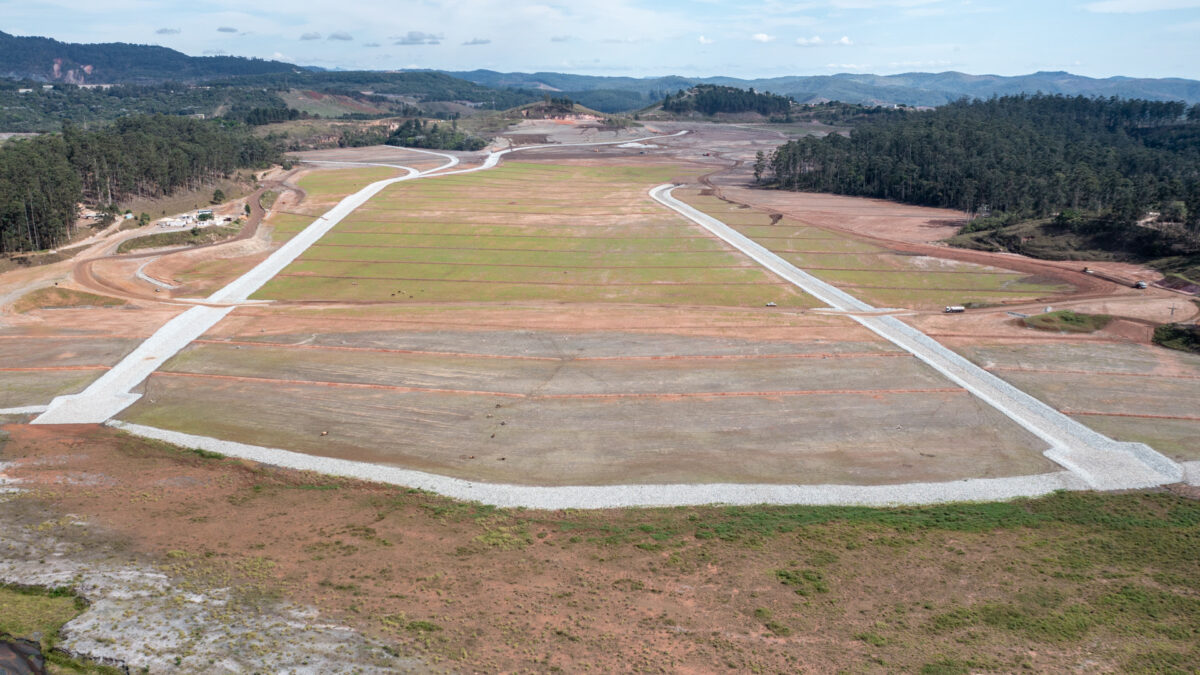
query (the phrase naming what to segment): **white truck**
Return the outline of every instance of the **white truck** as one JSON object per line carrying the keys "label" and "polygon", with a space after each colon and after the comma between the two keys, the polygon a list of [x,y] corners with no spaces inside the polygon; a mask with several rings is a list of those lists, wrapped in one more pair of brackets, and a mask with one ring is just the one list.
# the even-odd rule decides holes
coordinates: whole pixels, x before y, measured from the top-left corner
{"label": "white truck", "polygon": [[945,313],[961,313],[965,312],[966,308],[960,305],[954,305],[950,306],[946,306],[943,311]]}

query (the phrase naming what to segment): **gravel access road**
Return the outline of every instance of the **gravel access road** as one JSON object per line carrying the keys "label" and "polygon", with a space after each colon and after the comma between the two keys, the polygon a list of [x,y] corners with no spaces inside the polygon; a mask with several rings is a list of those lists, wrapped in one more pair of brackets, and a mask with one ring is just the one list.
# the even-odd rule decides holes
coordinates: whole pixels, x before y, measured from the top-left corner
{"label": "gravel access road", "polygon": [[[1048,443],[1051,447],[1043,454],[1077,475],[1092,488],[1106,490],[1152,487],[1181,481],[1184,477],[1183,467],[1144,444],[1119,442],[1100,434],[977,366],[896,317],[851,314],[850,318],[918,358]],[[672,191],[680,186],[665,184],[650,190],[652,198],[700,225],[776,274],[835,309],[857,313],[872,312],[875,308],[800,269],[717,219],[673,198]]]}

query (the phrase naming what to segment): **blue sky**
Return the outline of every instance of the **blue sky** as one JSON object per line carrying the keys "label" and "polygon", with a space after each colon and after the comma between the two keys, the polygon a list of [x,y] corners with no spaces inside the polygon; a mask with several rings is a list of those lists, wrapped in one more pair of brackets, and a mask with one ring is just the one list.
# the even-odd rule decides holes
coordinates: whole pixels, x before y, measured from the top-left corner
{"label": "blue sky", "polygon": [[152,0],[0,0],[0,30],[20,35],[42,35],[73,42],[121,41],[168,46],[193,55],[226,54],[272,58],[327,67],[383,69],[432,68],[455,70],[554,71],[612,75],[721,75],[757,77],[863,72],[956,71],[1009,75],[1059,69],[1090,76],[1184,77],[1200,79],[1200,0],[1080,0],[1076,1],[922,0],[834,0],[805,2],[710,0],[644,2],[640,0],[451,0],[429,1],[393,0],[198,0],[177,3]]}

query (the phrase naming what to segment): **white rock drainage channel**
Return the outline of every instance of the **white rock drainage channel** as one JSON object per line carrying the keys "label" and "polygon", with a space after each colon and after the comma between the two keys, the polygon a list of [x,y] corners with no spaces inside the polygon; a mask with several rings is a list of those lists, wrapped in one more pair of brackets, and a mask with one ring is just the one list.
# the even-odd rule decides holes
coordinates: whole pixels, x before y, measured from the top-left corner
{"label": "white rock drainage channel", "polygon": [[[276,275],[347,216],[388,186],[399,182],[435,175],[451,175],[491,169],[508,153],[542,148],[611,145],[630,142],[624,139],[618,141],[557,145],[528,146],[489,154],[480,166],[454,171],[443,171],[459,165],[459,159],[452,155],[417,149],[407,150],[445,158],[447,162],[435,168],[420,172],[410,167],[377,163],[362,163],[358,166],[386,166],[406,170],[406,175],[376,182],[347,197],[275,251],[264,261],[203,301],[205,305],[194,307],[173,318],[111,369],[80,393],[55,398],[41,415],[32,421],[36,424],[103,423],[141,398],[131,390],[188,344],[202,335]],[[633,139],[640,141],[678,136],[688,132]],[[329,162],[336,164],[352,164],[343,162]]]}
{"label": "white rock drainage channel", "polygon": [[[1064,416],[951,352],[925,335],[891,317],[853,316],[855,320],[918,357],[1052,444],[1046,455],[1072,470],[1028,476],[874,486],[836,485],[694,484],[539,487],[475,482],[395,467],[308,455],[114,421],[110,425],[140,436],[280,466],[425,489],[452,497],[508,507],[549,508],[599,508],[709,504],[848,504],[881,506],[1032,497],[1063,489],[1146,487],[1181,480],[1200,484],[1200,461],[1180,466],[1143,445],[1118,443]],[[796,268],[720,222],[670,197],[674,185],[663,185],[650,192],[655,199],[701,225],[784,278],[839,311],[872,312],[876,309]],[[437,174],[444,175],[484,170],[496,166],[507,151],[489,154],[482,166]],[[131,397],[108,417],[138,398],[128,391],[153,370],[149,370],[126,388],[110,395]],[[233,307],[194,307],[222,312],[196,337],[230,311]],[[209,298],[232,298],[225,288]],[[621,141],[580,144],[576,145],[610,145]],[[137,376],[133,371],[118,386]],[[384,184],[416,177],[411,174]],[[242,295],[243,301],[257,286]],[[551,145],[515,149],[529,150]]]}
{"label": "white rock drainage channel", "polygon": [[[952,381],[958,384],[1049,444],[1046,456],[1076,474],[1091,487],[1105,490],[1150,487],[1184,480],[1183,467],[1144,444],[1118,442],[1094,431],[979,367],[895,317],[851,314],[850,318],[918,358]],[[705,228],[779,276],[833,308],[850,312],[872,312],[875,308],[803,271],[717,219],[674,198],[671,193],[679,186],[667,184],[651,189],[651,197]]]}

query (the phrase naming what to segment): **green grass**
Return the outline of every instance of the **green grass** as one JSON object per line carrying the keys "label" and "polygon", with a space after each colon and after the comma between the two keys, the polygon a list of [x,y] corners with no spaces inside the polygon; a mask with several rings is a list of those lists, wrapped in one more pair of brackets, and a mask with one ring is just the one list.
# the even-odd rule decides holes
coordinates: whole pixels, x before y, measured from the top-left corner
{"label": "green grass", "polygon": [[240,232],[241,227],[214,226],[176,231],[159,233],[127,240],[121,243],[117,252],[122,253],[145,248],[154,248],[174,246],[195,246],[213,243],[229,239]]}
{"label": "green grass", "polygon": [[63,653],[55,650],[62,627],[81,613],[88,604],[67,588],[39,588],[0,584],[0,636],[7,634],[17,638],[27,639],[38,643],[49,665],[48,673],[82,673],[102,675],[112,675],[121,671],[117,669],[84,662],[68,657]]}
{"label": "green grass", "polygon": [[68,589],[40,589],[0,584],[0,632],[24,639],[37,639],[45,646],[52,646],[53,641],[62,625],[77,616],[86,605]]}
{"label": "green grass", "polygon": [[400,170],[386,167],[372,167],[368,168],[342,169],[324,169],[306,174],[296,184],[305,191],[310,199],[349,195],[371,183],[400,175]]}
{"label": "green grass", "polygon": [[547,301],[752,306],[773,302],[786,307],[812,307],[813,301],[647,198],[646,189],[679,173],[674,167],[581,167],[509,163],[492,171],[394,184],[356,212],[260,291],[257,297],[283,299],[368,300],[395,302],[482,301],[486,302]]}
{"label": "green grass", "polygon": [[1200,327],[1195,325],[1175,324],[1164,324],[1156,327],[1153,338],[1154,343],[1167,348],[1192,353],[1200,353]]}
{"label": "green grass", "polygon": [[1039,330],[1078,333],[1090,333],[1103,328],[1114,318],[1108,315],[1076,313],[1069,310],[1061,310],[1027,317],[1021,320],[1025,326]]}

